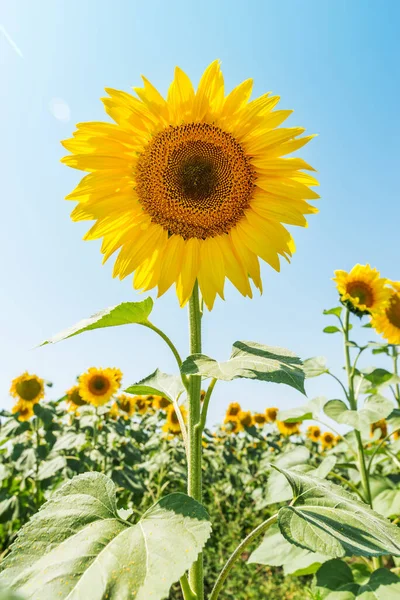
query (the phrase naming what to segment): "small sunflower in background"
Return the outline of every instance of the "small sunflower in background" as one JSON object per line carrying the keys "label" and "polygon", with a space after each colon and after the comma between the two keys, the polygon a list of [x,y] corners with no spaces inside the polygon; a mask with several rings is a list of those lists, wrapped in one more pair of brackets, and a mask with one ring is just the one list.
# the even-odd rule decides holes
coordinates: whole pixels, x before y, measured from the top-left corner
{"label": "small sunflower in background", "polygon": [[18,401],[12,408],[11,411],[14,415],[18,413],[17,419],[22,422],[29,421],[34,415],[33,408],[34,404],[28,404],[25,402]]}
{"label": "small sunflower in background", "polygon": [[85,401],[97,407],[105,405],[115,394],[118,390],[120,386],[119,379],[120,370],[111,368],[102,369],[93,367],[79,377],[79,394]]}
{"label": "small sunflower in background", "polygon": [[376,312],[381,312],[388,302],[390,295],[390,291],[387,285],[387,280],[380,277],[379,271],[368,264],[364,265],[356,264],[349,273],[342,270],[337,270],[333,279],[339,293],[341,302],[352,312],[358,316],[362,316]]}
{"label": "small sunflower in background", "polygon": [[322,447],[322,449],[329,449],[334,447],[338,441],[337,438],[332,432],[326,431],[321,434],[320,439],[319,437]]}
{"label": "small sunflower in background", "polygon": [[141,415],[143,415],[147,413],[150,407],[150,405],[147,399],[147,396],[137,395],[132,398],[132,403],[134,410],[134,412],[138,413]]}
{"label": "small sunflower in background", "polygon": [[393,432],[393,440],[399,440],[400,438],[400,430],[397,430]]}
{"label": "small sunflower in background", "polygon": [[242,427],[246,428],[250,428],[254,423],[253,416],[251,412],[252,411],[240,411],[237,416],[237,418]]}
{"label": "small sunflower in background", "polygon": [[97,122],[79,123],[73,138],[62,143],[71,154],[62,159],[63,164],[89,173],[66,199],[79,201],[71,216],[74,221],[91,220],[96,222],[85,236],[86,240],[103,238],[101,249],[105,261],[118,251],[112,275],[122,279],[134,273],[133,287],[145,291],[157,287],[159,297],[175,284],[180,306],[186,305],[197,279],[206,306],[211,310],[217,294],[223,299],[226,277],[244,296],[253,297],[251,282],[262,292],[259,257],[279,272],[281,257],[289,261],[296,247],[286,225],[307,227],[306,215],[318,212],[308,201],[320,198],[310,187],[318,185],[317,179],[305,172],[315,170],[300,158],[284,158],[308,143],[313,136],[299,137],[306,131],[300,127],[278,127],[292,114],[291,110],[274,110],[280,98],[269,93],[250,101],[253,83],[249,78],[226,95],[220,63],[217,59],[205,70],[196,91],[187,75],[177,66],[166,100],[144,76],[143,87],[134,88],[138,97],[107,87],[108,98],[103,99],[105,110],[116,124]]}
{"label": "small sunflower in background", "polygon": [[69,389],[66,393],[66,401],[68,405],[68,411],[72,412],[76,412],[81,406],[88,405],[88,402],[83,399],[80,394],[80,389],[78,384]]}
{"label": "small sunflower in background", "polygon": [[232,416],[230,417],[226,417],[224,421],[224,425],[222,427],[223,431],[228,434],[230,435],[232,434],[236,434],[240,432],[244,429],[242,425],[236,416]]}
{"label": "small sunflower in background", "polygon": [[154,409],[159,410],[165,411],[171,403],[168,399],[162,396],[154,396],[153,399],[153,405]]}
{"label": "small sunflower in background", "polygon": [[319,426],[312,425],[307,428],[307,432],[306,434],[309,439],[314,442],[318,442],[321,436],[321,430]]}
{"label": "small sunflower in background", "polygon": [[283,436],[288,437],[292,435],[295,435],[300,434],[300,422],[285,422],[277,420],[276,423],[277,426],[279,431]]}
{"label": "small sunflower in background", "polygon": [[267,420],[267,418],[265,414],[263,413],[255,413],[253,417],[254,421],[255,424],[259,427],[263,427],[265,424]]}
{"label": "small sunflower in background", "polygon": [[27,406],[31,406],[39,402],[44,396],[44,380],[38,377],[37,375],[25,372],[13,380],[11,381],[10,394],[16,399],[21,407],[23,402]]}
{"label": "small sunflower in background", "polygon": [[134,398],[125,394],[119,394],[116,399],[118,408],[124,413],[123,417],[127,419],[133,415],[135,411],[135,407]]}
{"label": "small sunflower in background", "polygon": [[388,428],[386,419],[382,419],[376,422],[375,422],[370,425],[370,437],[374,437],[374,435],[375,431],[380,430],[380,434],[378,439],[382,439],[386,437],[388,433]]}
{"label": "small sunflower in background", "polygon": [[231,417],[237,417],[237,416],[242,409],[240,404],[236,402],[232,403],[230,403],[227,409],[226,414],[226,418]]}
{"label": "small sunflower in background", "polygon": [[[181,431],[179,420],[175,410],[174,406],[171,402],[166,411],[167,417],[166,422],[163,426],[162,429],[164,432],[169,433],[176,435],[180,433]],[[181,413],[183,419],[186,424],[187,418],[187,412],[185,407],[181,406],[179,409]]]}
{"label": "small sunflower in background", "polygon": [[271,423],[276,421],[277,413],[278,415],[279,409],[276,407],[265,408],[265,413],[267,422]]}
{"label": "small sunflower in background", "polygon": [[385,338],[389,344],[400,345],[400,282],[390,282],[389,295],[389,299],[387,305],[383,311],[379,313],[373,313],[371,323],[375,330]]}

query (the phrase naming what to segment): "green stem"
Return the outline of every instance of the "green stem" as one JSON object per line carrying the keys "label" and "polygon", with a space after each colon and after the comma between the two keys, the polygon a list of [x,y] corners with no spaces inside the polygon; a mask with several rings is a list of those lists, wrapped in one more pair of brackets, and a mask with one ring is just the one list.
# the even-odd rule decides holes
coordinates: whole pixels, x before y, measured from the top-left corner
{"label": "green stem", "polygon": [[40,507],[41,491],[40,482],[38,477],[39,473],[40,464],[39,453],[39,449],[41,444],[41,440],[39,428],[40,427],[39,418],[36,418],[35,422],[36,444],[36,454],[35,477],[35,495],[36,507],[38,508]]}
{"label": "green stem", "polygon": [[141,324],[146,327],[147,327],[152,330],[160,336],[167,344],[171,350],[175,358],[179,368],[180,368],[182,364],[182,360],[177,349],[171,340],[165,333],[150,322],[146,321],[147,322],[141,323]]}
{"label": "green stem", "polygon": [[400,428],[397,428],[387,435],[380,441],[379,445],[375,448],[373,453],[369,461],[367,469],[368,475],[370,474],[371,466],[372,468],[373,461],[376,455],[384,444],[391,436],[400,431]]}
{"label": "green stem", "polygon": [[192,591],[189,584],[186,574],[185,575],[181,577],[180,582],[183,596],[184,600],[197,600],[197,596]]}
{"label": "green stem", "polygon": [[[188,419],[188,495],[200,502],[202,501],[202,437],[199,425],[201,417],[201,376],[197,375],[190,375],[188,383],[189,412]],[[189,315],[190,349],[190,354],[201,353],[201,313],[198,283],[196,280],[189,303]],[[203,561],[202,553],[197,560],[192,566],[189,573],[189,580],[191,588],[196,595],[198,600],[204,600]]]}
{"label": "green stem", "polygon": [[364,503],[365,499],[356,486],[344,477],[332,471],[329,473],[329,477],[335,478],[336,479],[340,481],[346,485],[356,493]]}
{"label": "green stem", "polygon": [[[399,375],[398,368],[398,354],[397,347],[393,345],[392,350],[393,363],[394,369],[394,373],[395,375]],[[400,384],[396,382],[395,389],[395,397],[397,402],[400,408]]]}
{"label": "green stem", "polygon": [[[348,308],[346,308],[346,313],[344,331],[344,342],[346,371],[348,378],[349,394],[348,396],[351,410],[357,410],[357,400],[354,393],[354,381],[355,369],[351,366],[350,351],[350,347],[348,346],[349,336],[350,312]],[[357,443],[358,463],[364,496],[368,504],[372,507],[372,496],[370,486],[368,473],[365,458],[364,448],[360,432],[361,431],[355,430],[355,434]],[[379,568],[381,563],[381,559],[373,556],[373,564],[375,569]]]}
{"label": "green stem", "polygon": [[217,382],[217,379],[213,378],[209,385],[205,396],[201,413],[201,419],[199,425],[200,432],[202,433],[205,427],[209,404],[212,393]]}
{"label": "green stem", "polygon": [[209,598],[209,600],[215,600],[217,599],[225,581],[234,565],[240,557],[246,547],[262,534],[272,525],[277,521],[278,514],[277,513],[262,523],[249,534],[237,547],[230,557],[220,573]]}

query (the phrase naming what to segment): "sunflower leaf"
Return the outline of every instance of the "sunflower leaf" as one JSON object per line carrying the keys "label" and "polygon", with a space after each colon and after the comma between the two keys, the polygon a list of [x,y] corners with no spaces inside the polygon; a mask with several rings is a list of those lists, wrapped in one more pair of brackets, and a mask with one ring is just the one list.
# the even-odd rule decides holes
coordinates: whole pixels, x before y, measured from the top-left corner
{"label": "sunflower leaf", "polygon": [[306,420],[317,419],[327,401],[326,397],[316,397],[308,402],[308,403],[302,406],[278,412],[277,418],[279,421],[292,422],[298,422]]}
{"label": "sunflower leaf", "polygon": [[358,430],[365,430],[370,424],[385,418],[389,416],[393,410],[393,403],[385,397],[378,395],[374,395],[369,397],[365,400],[363,408],[356,410],[349,410],[346,404],[340,400],[331,400],[326,403],[324,407],[324,411],[327,416],[339,423],[351,426]]}
{"label": "sunflower leaf", "polygon": [[22,529],[10,553],[3,562],[0,583],[23,595],[28,600],[78,600],[84,598],[118,600],[147,600],[150,596],[154,600],[160,600],[166,597],[172,584],[182,576],[195,560],[209,537],[211,528],[206,511],[199,503],[184,494],[175,493],[163,498],[151,507],[134,526],[118,517],[116,502],[116,487],[110,479],[99,473],[91,472],[74,478],[63,485],[27,524]]}
{"label": "sunflower leaf", "polygon": [[219,362],[203,354],[194,354],[185,359],[181,367],[181,372],[186,375],[198,374],[207,377],[211,377],[225,381],[241,378],[255,379],[277,383],[284,383],[300,391],[305,395],[304,384],[305,376],[301,360],[287,349],[266,346],[255,342],[246,342],[238,341],[233,344],[233,348],[230,360],[223,362]]}
{"label": "sunflower leaf", "polygon": [[389,554],[400,557],[400,529],[374,511],[367,505],[359,501],[356,497],[339,486],[328,481],[293,470],[287,470],[274,465],[274,468],[284,475],[291,485],[294,497],[291,505],[281,508],[278,514],[278,521],[281,532],[289,542],[306,549],[334,557],[353,556],[379,556]]}
{"label": "sunflower leaf", "polygon": [[56,343],[87,331],[101,328],[118,326],[129,324],[140,324],[146,322],[153,308],[153,301],[150,297],[140,302],[125,302],[120,304],[103,310],[86,319],[82,320],[75,325],[63,331],[49,339],[41,343],[40,346]]}
{"label": "sunflower leaf", "polygon": [[173,402],[176,401],[185,390],[181,377],[163,373],[157,368],[151,375],[128,387],[125,391],[132,394],[152,394],[164,396]]}
{"label": "sunflower leaf", "polygon": [[319,376],[323,374],[329,373],[329,370],[327,366],[327,361],[325,357],[315,357],[304,360],[303,365],[303,369],[305,373],[306,378],[311,378]]}

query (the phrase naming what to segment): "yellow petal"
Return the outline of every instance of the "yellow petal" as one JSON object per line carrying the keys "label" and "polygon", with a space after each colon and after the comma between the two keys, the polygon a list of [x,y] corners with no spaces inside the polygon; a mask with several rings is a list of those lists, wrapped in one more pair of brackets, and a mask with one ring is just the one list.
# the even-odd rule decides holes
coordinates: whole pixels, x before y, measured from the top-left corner
{"label": "yellow petal", "polygon": [[173,82],[172,82],[168,92],[168,102],[171,116],[175,124],[180,124],[191,112],[193,105],[195,94],[190,78],[177,66],[175,69],[175,76]]}
{"label": "yellow petal", "polygon": [[253,79],[247,79],[231,91],[225,99],[221,113],[220,118],[227,117],[229,118],[243,106],[247,103],[251,95],[253,84]]}
{"label": "yellow petal", "polygon": [[181,270],[176,283],[176,289],[181,308],[185,305],[191,296],[196,279],[198,274],[200,258],[200,241],[196,238],[191,238],[185,242],[185,246]]}
{"label": "yellow petal", "polygon": [[218,236],[214,238],[216,242],[219,246],[223,257],[226,275],[232,283],[240,292],[244,296],[248,296],[252,299],[252,292],[248,276],[242,261],[239,256],[235,251],[231,239],[227,234],[222,236]]}
{"label": "yellow petal", "polygon": [[223,293],[225,276],[224,265],[224,257],[216,238],[210,238],[201,241],[200,248],[200,263],[198,277],[199,284],[203,299],[209,310],[212,309],[215,299],[217,293],[224,299]]}
{"label": "yellow petal", "polygon": [[229,235],[231,242],[235,252],[239,257],[243,264],[245,270],[251,278],[256,286],[262,294],[262,284],[259,261],[257,255],[253,252],[247,246],[243,244],[239,233],[236,227],[230,230]]}
{"label": "yellow petal", "polygon": [[161,260],[162,260],[158,285],[158,296],[160,296],[166,292],[173,283],[177,281],[181,268],[183,257],[185,250],[185,243],[182,237],[178,235],[173,235],[168,240]]}
{"label": "yellow petal", "polygon": [[100,171],[98,170],[115,171],[121,173],[127,173],[130,169],[130,160],[125,158],[114,156],[94,154],[79,154],[75,155],[69,155],[61,159],[62,163],[73,168],[85,171]]}
{"label": "yellow petal", "polygon": [[138,96],[145,104],[151,112],[154,115],[167,121],[168,121],[169,117],[168,104],[162,96],[154,86],[148,81],[146,77],[142,76],[142,79],[144,84],[144,88],[135,87],[134,89]]}
{"label": "yellow petal", "polygon": [[223,77],[220,68],[220,61],[215,59],[207,68],[201,77],[194,101],[192,117],[194,121],[201,121],[210,110],[213,105],[217,108],[217,104],[222,104],[223,100],[224,86]]}

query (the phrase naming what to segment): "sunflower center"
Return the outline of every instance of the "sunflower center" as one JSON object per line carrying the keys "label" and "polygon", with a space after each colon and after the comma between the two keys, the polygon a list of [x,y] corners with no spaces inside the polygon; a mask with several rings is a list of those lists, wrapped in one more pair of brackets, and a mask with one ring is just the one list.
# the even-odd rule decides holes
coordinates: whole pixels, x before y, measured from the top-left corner
{"label": "sunflower center", "polygon": [[175,411],[174,410],[171,414],[170,418],[172,423],[175,425],[177,425],[179,424],[179,420],[177,415]]}
{"label": "sunflower center", "polygon": [[77,406],[82,406],[88,403],[80,396],[80,395],[78,390],[74,390],[70,396],[70,401]]}
{"label": "sunflower center", "polygon": [[95,395],[100,396],[106,394],[110,386],[110,383],[107,378],[101,375],[95,375],[90,379],[89,386],[90,392]]}
{"label": "sunflower center", "polygon": [[27,379],[16,384],[16,390],[20,398],[26,401],[33,401],[40,393],[42,388],[40,383],[35,379]]}
{"label": "sunflower center", "polygon": [[153,222],[159,224],[171,234],[181,235],[184,239],[195,238],[204,239],[228,232],[244,215],[244,211],[249,205],[255,183],[255,172],[242,147],[232,135],[211,124],[203,123],[193,123],[175,127],[170,126],[154,136],[138,159],[136,176],[137,182],[136,192],[144,209],[151,217]]}
{"label": "sunflower center", "polygon": [[368,307],[372,306],[374,298],[372,290],[369,285],[363,282],[357,281],[348,283],[347,288],[347,293],[353,298],[357,298],[360,304],[364,305]]}
{"label": "sunflower center", "polygon": [[400,294],[396,294],[391,299],[389,307],[386,311],[387,317],[391,324],[400,329]]}

